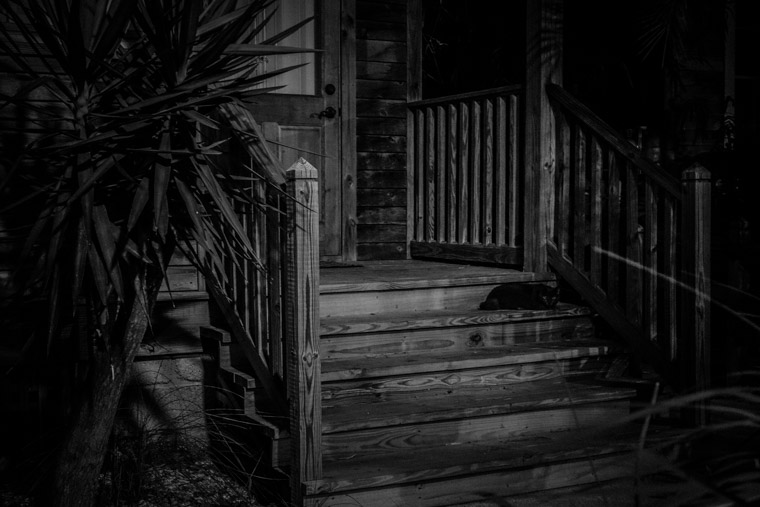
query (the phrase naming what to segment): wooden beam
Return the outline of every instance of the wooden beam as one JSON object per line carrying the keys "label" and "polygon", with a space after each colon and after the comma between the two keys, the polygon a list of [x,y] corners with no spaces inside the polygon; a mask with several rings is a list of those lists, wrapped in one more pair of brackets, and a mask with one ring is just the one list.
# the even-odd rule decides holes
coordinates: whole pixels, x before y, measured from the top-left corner
{"label": "wooden beam", "polygon": [[548,83],[562,84],[562,46],[563,0],[535,0],[526,3],[526,49],[525,126],[526,151],[524,237],[524,269],[544,273],[547,269],[546,247],[549,219],[553,215],[549,205],[552,201],[555,166],[555,153],[554,116],[545,90]]}
{"label": "wooden beam", "polygon": [[481,245],[455,244],[428,242],[421,242],[411,241],[410,246],[410,253],[413,258],[424,258],[471,262],[480,262],[489,264],[508,265],[520,265],[523,260],[522,248],[502,245]]}
{"label": "wooden beam", "polygon": [[356,136],[357,127],[356,108],[356,0],[342,0],[341,11],[341,111],[341,168],[343,180],[342,203],[342,216],[344,227],[342,235],[343,243],[343,258],[348,261],[355,261],[357,256],[357,237],[356,233],[357,225],[356,213],[357,161]]}
{"label": "wooden beam", "polygon": [[[683,192],[681,234],[683,286],[682,293],[682,323],[677,353],[682,369],[682,377],[685,385],[699,391],[710,388],[710,347],[711,241],[711,176],[709,171],[698,163],[683,171],[682,178]],[[703,405],[699,405],[687,416],[693,424],[705,424],[707,414]]]}
{"label": "wooden beam", "polygon": [[321,361],[319,355],[319,199],[318,176],[316,168],[301,158],[286,171],[287,182],[289,227],[287,241],[287,290],[285,300],[287,315],[286,320],[288,356],[288,391],[290,403],[290,432],[292,437],[291,450],[291,503],[301,506],[302,482],[322,478],[321,421]]}

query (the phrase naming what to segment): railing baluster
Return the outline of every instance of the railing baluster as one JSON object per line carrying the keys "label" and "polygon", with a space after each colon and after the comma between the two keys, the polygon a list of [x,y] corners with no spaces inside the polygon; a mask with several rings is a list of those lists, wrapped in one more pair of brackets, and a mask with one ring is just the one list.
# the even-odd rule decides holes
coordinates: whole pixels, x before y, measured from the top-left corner
{"label": "railing baluster", "polygon": [[584,130],[577,126],[574,130],[575,163],[573,176],[574,180],[573,219],[573,259],[576,267],[582,271],[586,271],[585,252],[586,240],[587,236],[586,215],[586,136]]}
{"label": "railing baluster", "polygon": [[508,218],[508,245],[518,247],[517,239],[520,234],[523,221],[520,211],[521,205],[524,200],[520,185],[520,164],[521,162],[519,148],[519,110],[518,97],[510,94],[509,103],[508,159],[508,191],[509,195],[508,202],[509,209]]}
{"label": "railing baluster", "polygon": [[[611,150],[608,152],[607,205],[607,249],[610,254],[621,255],[620,241],[621,227],[621,182],[617,158],[615,152]],[[610,255],[608,255],[607,264],[607,280],[606,293],[612,302],[619,302],[620,263]]]}
{"label": "railing baluster", "polygon": [[602,152],[598,139],[592,137],[591,144],[591,161],[590,210],[591,214],[590,221],[590,233],[589,237],[590,249],[589,253],[590,257],[590,280],[597,285],[601,285],[602,281],[602,276],[601,255],[598,250],[602,247],[601,241],[602,213],[602,167],[603,163]]}
{"label": "railing baluster", "polygon": [[437,198],[436,207],[436,238],[438,242],[442,242],[446,241],[446,208],[445,206],[447,193],[446,184],[446,122],[445,109],[441,106],[436,107],[436,148],[435,156],[436,170],[436,194]]}
{"label": "railing baluster", "polygon": [[564,255],[569,254],[570,214],[571,162],[572,151],[571,147],[572,139],[569,125],[564,114],[559,113],[556,124],[558,139],[556,144],[558,165],[555,174],[555,188],[557,195],[555,202],[555,233],[558,251]]}
{"label": "railing baluster", "polygon": [[494,148],[493,131],[493,100],[486,98],[484,102],[483,121],[482,125],[483,131],[482,137],[483,159],[482,204],[482,243],[487,245],[493,243],[493,197],[494,193],[493,176],[493,152]]}
{"label": "railing baluster", "polygon": [[498,245],[506,244],[507,220],[507,149],[508,137],[507,112],[506,103],[503,97],[497,97],[494,115],[494,130],[495,134],[494,145],[494,193],[493,241]]}
{"label": "railing baluster", "polygon": [[434,241],[436,237],[435,234],[435,229],[436,179],[435,175],[436,169],[435,156],[435,118],[433,113],[433,109],[429,107],[425,112],[426,119],[425,134],[425,184],[426,202],[425,215],[425,234],[424,236],[427,241]]}
{"label": "railing baluster", "polygon": [[452,243],[457,242],[457,214],[458,206],[457,197],[458,187],[457,158],[458,154],[457,137],[458,117],[456,105],[450,103],[448,106],[448,176],[448,213],[449,211],[447,242]]}
{"label": "railing baluster", "polygon": [[481,212],[480,205],[482,196],[481,177],[481,162],[482,158],[481,147],[482,140],[481,127],[481,107],[479,101],[472,101],[471,106],[471,123],[470,134],[472,142],[471,144],[472,148],[470,152],[470,179],[471,183],[470,204],[470,231],[471,237],[470,242],[473,244],[478,244],[482,242],[481,231]]}
{"label": "railing baluster", "polygon": [[667,312],[667,323],[666,334],[669,341],[666,345],[669,360],[674,361],[677,356],[677,334],[679,325],[677,315],[677,302],[676,265],[677,259],[676,226],[676,204],[672,198],[668,197],[663,200],[662,243],[662,263],[660,270],[663,276],[663,296],[661,300],[665,302],[664,307]]}
{"label": "railing baluster", "polygon": [[267,194],[267,224],[268,248],[266,254],[268,271],[267,276],[268,296],[267,300],[268,312],[268,331],[272,371],[279,379],[284,380],[283,332],[282,292],[282,285],[283,281],[281,252],[284,247],[281,240],[282,228],[280,221],[280,213],[282,202],[280,195],[270,190]]}
{"label": "railing baluster", "polygon": [[626,255],[628,262],[626,273],[626,309],[628,317],[632,323],[638,326],[641,322],[642,283],[641,256],[642,247],[638,221],[639,199],[636,174],[636,170],[631,164],[626,164],[624,169],[625,173],[625,195],[626,223],[625,228],[627,247]]}
{"label": "railing baluster", "polygon": [[658,325],[657,293],[658,281],[657,277],[654,273],[658,273],[658,209],[656,191],[650,179],[645,178],[644,187],[644,208],[645,216],[643,245],[644,257],[643,262],[647,269],[643,272],[644,280],[644,315],[645,333],[650,340],[657,341]]}
{"label": "railing baluster", "polygon": [[470,141],[469,136],[470,114],[468,103],[463,102],[460,104],[459,133],[460,146],[459,155],[459,164],[458,169],[460,186],[459,187],[459,211],[458,215],[459,219],[459,226],[458,237],[459,243],[466,243],[470,241],[469,232],[469,184],[470,180],[468,163],[470,155]]}
{"label": "railing baluster", "polygon": [[416,179],[415,206],[416,218],[415,224],[416,232],[415,236],[418,241],[423,241],[425,228],[424,216],[425,204],[425,181],[424,176],[425,160],[424,156],[425,152],[424,135],[425,135],[424,124],[424,113],[421,109],[414,112],[414,122],[416,127],[414,134],[415,158],[416,162],[414,168]]}

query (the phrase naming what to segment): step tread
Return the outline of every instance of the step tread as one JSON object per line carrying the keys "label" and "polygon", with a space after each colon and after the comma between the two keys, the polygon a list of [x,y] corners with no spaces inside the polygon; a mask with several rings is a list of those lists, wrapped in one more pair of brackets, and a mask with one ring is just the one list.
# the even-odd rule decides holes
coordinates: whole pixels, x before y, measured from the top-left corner
{"label": "step tread", "polygon": [[533,411],[632,398],[636,395],[635,389],[598,385],[589,379],[575,380],[559,377],[555,378],[524,382],[508,386],[476,386],[463,389],[446,389],[423,390],[415,392],[382,394],[368,393],[356,396],[323,400],[323,433],[328,433],[444,420],[505,414],[529,410]]}
{"label": "step tread", "polygon": [[365,364],[361,364],[356,358],[322,360],[322,382],[343,380],[439,371],[451,371],[471,368],[565,359],[575,357],[604,355],[620,349],[613,342],[598,340],[587,340],[575,341],[564,341],[510,345],[501,347],[472,349],[466,353],[459,351],[438,354],[433,357],[420,354],[377,356],[366,359]]}
{"label": "step tread", "polygon": [[401,260],[397,261],[380,261],[362,262],[359,266],[343,269],[320,269],[320,293],[325,294],[330,293],[376,291],[470,285],[480,285],[535,281],[552,281],[557,278],[551,273],[544,274],[518,271],[513,269],[411,260]]}
{"label": "step tread", "polygon": [[376,332],[386,332],[419,329],[497,324],[535,320],[543,320],[570,317],[584,317],[592,314],[590,308],[564,303],[558,303],[557,308],[545,310],[497,310],[493,311],[469,310],[437,310],[421,312],[399,312],[350,316],[323,317],[320,322],[320,334],[324,336]]}
{"label": "step tread", "polygon": [[[630,451],[638,444],[640,425],[632,424],[623,426],[615,424],[604,427],[536,434],[517,439],[490,440],[443,446],[435,446],[425,449],[415,448],[412,453],[402,449],[379,456],[359,453],[346,459],[331,459],[328,455],[323,459],[323,479],[304,482],[307,494],[313,495],[438,480],[473,474],[481,474],[510,469],[523,469],[562,461],[583,460]],[[652,428],[647,437],[647,445],[654,445],[673,437],[675,433],[669,429],[658,431]],[[625,459],[631,460],[631,455],[625,455]]]}

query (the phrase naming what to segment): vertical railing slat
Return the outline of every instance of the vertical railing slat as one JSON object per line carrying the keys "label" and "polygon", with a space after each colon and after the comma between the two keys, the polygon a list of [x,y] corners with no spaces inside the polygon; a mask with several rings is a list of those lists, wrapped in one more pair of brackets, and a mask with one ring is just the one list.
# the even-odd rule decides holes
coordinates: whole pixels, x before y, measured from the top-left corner
{"label": "vertical railing slat", "polygon": [[425,146],[424,137],[425,133],[424,126],[424,111],[418,110],[414,113],[415,133],[414,131],[415,160],[416,162],[414,167],[416,187],[415,198],[416,220],[416,232],[415,237],[417,241],[423,241],[425,229],[425,215],[424,211],[426,206],[425,195],[425,176],[424,172],[425,164]]}
{"label": "vertical railing slat", "polygon": [[667,315],[667,325],[665,329],[669,342],[666,346],[669,361],[674,361],[677,357],[677,337],[679,325],[677,315],[677,297],[678,293],[676,281],[677,273],[676,267],[677,257],[677,243],[676,234],[677,228],[676,215],[676,204],[672,198],[667,198],[663,200],[662,243],[663,252],[662,256],[663,262],[660,268],[663,278],[663,299]]}
{"label": "vertical railing slat", "polygon": [[591,161],[590,168],[591,172],[590,197],[590,231],[589,239],[590,249],[589,253],[590,257],[590,280],[598,286],[602,283],[601,249],[602,207],[602,181],[603,155],[601,147],[598,140],[592,137],[591,144]]}
{"label": "vertical railing slat", "polygon": [[573,179],[574,186],[573,213],[573,258],[576,268],[585,272],[585,250],[587,234],[586,215],[586,133],[579,127],[573,128],[574,138],[574,156],[575,161]]}
{"label": "vertical railing slat", "polygon": [[494,143],[493,136],[493,101],[487,98],[483,100],[484,106],[482,128],[483,129],[482,138],[482,158],[483,168],[482,172],[483,176],[482,184],[482,242],[487,245],[493,243],[493,198],[494,192],[493,175],[494,177],[493,158]]}
{"label": "vertical railing slat", "polygon": [[620,248],[622,183],[616,155],[614,151],[610,150],[607,156],[608,161],[607,196],[607,249],[610,254],[607,259],[607,275],[606,293],[613,303],[619,301],[620,273],[620,262],[613,257],[623,253]]}
{"label": "vertical railing slat", "polygon": [[643,262],[646,269],[643,270],[644,284],[644,330],[647,338],[653,341],[657,341],[658,336],[658,300],[657,295],[658,279],[656,273],[658,273],[658,208],[656,191],[651,180],[647,178],[644,182],[644,239],[643,249],[644,257]]}
{"label": "vertical railing slat", "polygon": [[470,121],[470,112],[468,104],[463,101],[460,105],[459,126],[459,139],[460,143],[458,171],[460,186],[459,184],[458,213],[459,224],[458,231],[458,243],[469,243],[469,200],[470,202],[469,187],[470,179],[469,175],[470,141],[469,131]]}
{"label": "vertical railing slat", "polygon": [[569,254],[570,215],[571,161],[572,152],[571,145],[572,141],[570,128],[565,115],[560,113],[556,122],[558,139],[556,145],[557,151],[558,165],[555,175],[555,190],[557,194],[555,201],[555,233],[557,240],[557,248],[561,254]]}
{"label": "vertical railing slat", "polygon": [[516,247],[523,219],[519,211],[522,202],[524,202],[523,195],[520,184],[520,174],[519,170],[521,161],[520,157],[519,138],[519,108],[518,99],[515,95],[511,95],[509,99],[508,162],[508,191],[509,195],[508,202],[509,209],[508,218],[508,244]]}
{"label": "vertical railing slat", "polygon": [[639,197],[637,185],[637,170],[630,164],[626,164],[624,168],[625,174],[625,214],[626,218],[625,233],[627,248],[626,257],[628,262],[626,270],[626,310],[628,317],[632,323],[638,326],[641,322],[642,284],[641,257],[642,248],[638,217],[639,203]]}
{"label": "vertical railing slat", "polygon": [[482,197],[481,176],[481,162],[482,158],[481,147],[482,140],[481,109],[481,104],[477,101],[472,101],[471,106],[471,126],[470,130],[471,146],[469,163],[470,167],[470,180],[471,184],[470,203],[470,241],[473,245],[482,243],[481,228],[482,219],[480,206]]}
{"label": "vertical railing slat", "polygon": [[507,133],[508,129],[507,122],[507,106],[503,97],[497,97],[494,115],[494,186],[493,242],[500,246],[506,244],[507,222],[507,176],[507,144],[508,140]]}
{"label": "vertical railing slat", "polygon": [[448,108],[448,198],[447,208],[449,212],[447,242],[452,243],[457,242],[457,230],[458,218],[457,214],[458,206],[457,195],[459,183],[458,181],[457,164],[458,149],[457,142],[458,115],[456,105],[449,103]]}
{"label": "vertical railing slat", "polygon": [[432,108],[428,107],[425,111],[426,122],[425,125],[425,189],[426,198],[425,219],[425,240],[430,242],[435,240],[435,222],[436,216],[435,212],[436,196],[436,173],[435,152],[436,148],[435,141],[435,118]]}
{"label": "vertical railing slat", "polygon": [[284,380],[284,363],[282,334],[282,304],[281,300],[283,279],[282,274],[282,263],[281,254],[283,247],[281,240],[282,225],[280,221],[281,196],[270,190],[267,194],[267,225],[268,247],[266,252],[267,266],[267,289],[268,296],[267,301],[268,323],[268,340],[270,348],[271,370],[280,380]]}
{"label": "vertical railing slat", "polygon": [[447,228],[446,223],[447,215],[445,206],[447,193],[446,184],[446,122],[445,109],[441,106],[436,107],[436,149],[434,158],[436,167],[436,239],[439,243],[446,241],[446,234]]}

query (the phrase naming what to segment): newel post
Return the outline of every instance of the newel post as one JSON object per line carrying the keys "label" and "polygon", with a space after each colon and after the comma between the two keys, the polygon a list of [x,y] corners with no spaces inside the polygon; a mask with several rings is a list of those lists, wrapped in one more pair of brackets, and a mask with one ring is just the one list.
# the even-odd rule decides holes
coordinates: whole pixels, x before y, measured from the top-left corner
{"label": "newel post", "polygon": [[303,481],[321,478],[322,470],[321,437],[321,397],[319,345],[319,195],[317,170],[302,157],[286,171],[288,199],[287,266],[286,320],[288,356],[287,366],[290,413],[291,455],[291,501],[293,505],[301,505]]}
{"label": "newel post", "polygon": [[562,85],[563,23],[563,0],[531,0],[526,3],[526,50],[525,107],[525,150],[524,209],[524,271],[547,272],[547,239],[553,236],[554,183],[556,169],[555,120],[545,86],[550,83]]}
{"label": "newel post", "polygon": [[[681,378],[685,386],[701,391],[710,388],[710,361],[711,347],[710,343],[711,245],[711,173],[700,164],[694,164],[682,173],[682,211],[681,234],[682,256],[682,280],[685,286],[681,291],[682,317],[677,354],[681,370]],[[701,404],[694,409],[689,416],[690,422],[699,425],[706,423],[705,405]]]}

